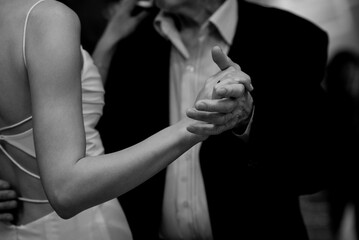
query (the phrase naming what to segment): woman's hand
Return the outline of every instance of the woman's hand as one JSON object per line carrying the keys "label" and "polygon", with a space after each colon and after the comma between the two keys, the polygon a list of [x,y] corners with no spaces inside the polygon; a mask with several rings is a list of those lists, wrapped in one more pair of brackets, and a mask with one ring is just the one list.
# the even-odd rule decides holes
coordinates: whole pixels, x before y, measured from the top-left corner
{"label": "woman's hand", "polygon": [[105,30],[105,34],[107,34],[109,39],[112,39],[112,41],[116,42],[126,37],[132,33],[136,28],[139,23],[146,17],[147,13],[146,11],[139,12],[136,16],[131,14],[136,6],[137,0],[121,0],[113,4],[108,7],[107,16],[109,21]]}
{"label": "woman's hand", "polygon": [[2,222],[6,224],[8,224],[14,221],[15,217],[13,213],[17,208],[17,199],[16,201],[17,196],[15,191],[11,189],[10,185],[9,183],[5,181],[0,179],[0,222]]}

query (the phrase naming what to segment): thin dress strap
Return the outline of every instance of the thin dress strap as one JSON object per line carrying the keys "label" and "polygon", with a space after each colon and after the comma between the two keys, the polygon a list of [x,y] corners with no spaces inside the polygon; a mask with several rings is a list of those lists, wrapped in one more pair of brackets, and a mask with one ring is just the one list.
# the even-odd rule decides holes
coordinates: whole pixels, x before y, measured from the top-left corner
{"label": "thin dress strap", "polygon": [[19,122],[12,125],[0,128],[0,132],[10,129],[14,128],[21,125],[26,122],[32,119],[32,116],[30,116],[25,119]]}
{"label": "thin dress strap", "polygon": [[[0,145],[0,149],[11,161],[14,164],[21,170],[31,176],[35,178],[39,179],[41,178],[37,175],[31,172],[26,169],[11,157],[11,155]],[[23,124],[24,123],[31,120],[32,118],[32,116],[30,116],[25,119],[19,122],[6,127],[0,128],[0,132],[10,129],[12,129]],[[0,134],[0,140],[6,140],[3,135]]]}
{"label": "thin dress strap", "polygon": [[25,20],[24,28],[23,33],[22,49],[23,51],[23,58],[25,67],[27,68],[26,56],[25,53],[26,37],[26,32],[28,20],[30,14],[34,7],[35,7],[40,3],[46,0],[41,0],[37,2],[29,9],[29,11],[27,13]]}
{"label": "thin dress strap", "polygon": [[[13,164],[17,166],[20,170],[29,175],[39,180],[40,180],[40,176],[31,172],[18,163],[3,147],[0,143],[0,151],[2,151]],[[18,200],[31,203],[37,203],[41,204],[44,203],[48,203],[48,201],[47,199],[41,200],[43,199],[32,199],[24,197],[18,197]],[[27,121],[31,119],[31,117],[28,117],[28,118],[20,122],[7,127],[1,128],[0,130],[4,130],[13,128],[14,127],[18,126]],[[0,140],[3,140],[4,138],[0,133]]]}
{"label": "thin dress strap", "polygon": [[[8,158],[8,159],[22,171],[31,176],[37,179],[40,179],[40,175],[39,177],[38,175],[31,172],[18,163],[0,144],[0,149]],[[1,141],[1,137],[0,139]]]}

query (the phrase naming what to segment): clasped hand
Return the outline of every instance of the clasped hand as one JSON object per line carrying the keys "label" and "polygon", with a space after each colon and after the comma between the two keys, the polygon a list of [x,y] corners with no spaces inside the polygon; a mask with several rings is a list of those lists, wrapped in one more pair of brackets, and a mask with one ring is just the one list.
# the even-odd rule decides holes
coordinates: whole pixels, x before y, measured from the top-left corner
{"label": "clasped hand", "polygon": [[250,93],[253,89],[250,78],[248,75],[241,71],[241,68],[224,54],[220,48],[216,46],[212,50],[212,57],[215,63],[217,64],[221,71],[208,79],[198,95],[195,103],[193,107],[188,109],[186,113],[188,117],[197,121],[187,127],[187,130],[198,135],[216,135],[233,128],[248,123],[253,107],[253,100]]}
{"label": "clasped hand", "polygon": [[16,192],[12,190],[9,183],[5,181],[0,179],[0,222],[7,224],[15,220],[15,215],[14,217],[13,211],[17,208],[17,204],[16,197],[17,199]]}

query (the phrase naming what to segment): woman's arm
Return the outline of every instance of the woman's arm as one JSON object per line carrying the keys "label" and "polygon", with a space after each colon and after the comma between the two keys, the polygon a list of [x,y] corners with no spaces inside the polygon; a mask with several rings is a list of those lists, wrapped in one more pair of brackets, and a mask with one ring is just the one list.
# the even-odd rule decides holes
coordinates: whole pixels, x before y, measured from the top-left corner
{"label": "woman's arm", "polygon": [[80,26],[76,15],[59,4],[54,8],[44,4],[40,8],[48,8],[38,14],[34,14],[30,20],[27,36],[27,58],[31,92],[35,141],[36,150],[40,173],[43,185],[50,202],[59,215],[65,218],[70,217],[85,209],[118,196],[149,178],[202,138],[186,131],[189,119],[166,129],[146,140],[128,149],[113,154],[94,157],[85,157],[85,138],[82,114],[80,71],[82,63],[80,49]]}
{"label": "woman's arm", "polygon": [[[36,152],[40,175],[45,191],[52,206],[61,217],[68,218],[88,208],[108,200],[115,198],[140,184],[158,172],[195,144],[207,138],[208,135],[220,133],[234,126],[233,116],[226,112],[229,108],[224,106],[225,111],[218,115],[211,112],[209,117],[203,117],[208,123],[187,118],[178,123],[163,130],[143,141],[129,148],[110,154],[93,157],[85,157],[85,135],[82,115],[81,84],[81,73],[82,60],[80,50],[80,25],[77,16],[70,10],[63,5],[51,1],[43,4],[35,9],[29,21],[26,48],[29,78],[32,99],[33,124]],[[201,94],[202,98],[210,98],[215,84],[219,79],[225,78],[227,73],[233,73],[234,68],[229,68],[210,79]],[[197,134],[191,133],[186,129],[195,126]],[[141,106],[137,106],[141,112]]]}

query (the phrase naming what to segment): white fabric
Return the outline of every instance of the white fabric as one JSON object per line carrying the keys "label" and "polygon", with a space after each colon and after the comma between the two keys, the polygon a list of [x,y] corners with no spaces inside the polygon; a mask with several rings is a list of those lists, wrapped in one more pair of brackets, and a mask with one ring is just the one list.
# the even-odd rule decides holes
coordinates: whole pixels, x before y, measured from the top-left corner
{"label": "white fabric", "polygon": [[98,132],[95,128],[102,114],[104,103],[104,90],[101,78],[97,68],[94,64],[92,59],[88,53],[81,48],[84,61],[84,64],[82,72],[82,101],[84,124],[85,128],[86,140],[86,154],[89,156],[96,156],[104,153],[104,150],[100,136]]}
{"label": "white fabric", "polygon": [[0,239],[3,240],[115,240],[130,240],[132,237],[123,212],[119,206],[118,201],[115,199],[98,206],[91,208],[83,212],[68,220],[61,219],[55,212],[49,214],[28,224],[19,226],[0,224]]}

